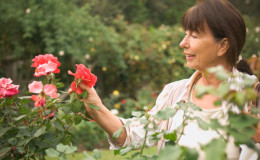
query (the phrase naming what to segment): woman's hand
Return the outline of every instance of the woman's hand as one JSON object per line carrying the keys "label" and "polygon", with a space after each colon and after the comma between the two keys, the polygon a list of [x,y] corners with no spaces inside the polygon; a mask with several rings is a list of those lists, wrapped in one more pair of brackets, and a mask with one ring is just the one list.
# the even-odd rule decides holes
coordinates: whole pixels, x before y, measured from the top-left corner
{"label": "woman's hand", "polygon": [[81,82],[80,84],[79,82],[79,86],[82,90],[86,90],[88,93],[87,97],[83,100],[85,105],[85,107],[87,111],[87,112],[91,114],[91,111],[92,113],[95,109],[92,108],[87,105],[87,103],[91,104],[100,108],[104,106],[103,105],[102,102],[95,89],[93,88],[95,87],[91,87],[91,88],[86,85],[85,84]]}

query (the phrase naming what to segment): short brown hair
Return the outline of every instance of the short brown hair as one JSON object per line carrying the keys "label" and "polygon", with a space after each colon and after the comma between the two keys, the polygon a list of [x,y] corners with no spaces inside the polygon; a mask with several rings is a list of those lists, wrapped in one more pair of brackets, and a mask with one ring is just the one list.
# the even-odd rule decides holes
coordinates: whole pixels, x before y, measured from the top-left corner
{"label": "short brown hair", "polygon": [[226,54],[226,60],[232,67],[235,66],[242,49],[245,42],[246,32],[246,28],[245,23],[239,11],[227,0],[200,0],[196,5],[187,10],[182,19],[182,25],[185,30],[198,31],[204,31],[204,26],[206,21],[206,23],[213,34],[214,38],[218,41],[224,38],[227,38],[229,43],[229,48]]}

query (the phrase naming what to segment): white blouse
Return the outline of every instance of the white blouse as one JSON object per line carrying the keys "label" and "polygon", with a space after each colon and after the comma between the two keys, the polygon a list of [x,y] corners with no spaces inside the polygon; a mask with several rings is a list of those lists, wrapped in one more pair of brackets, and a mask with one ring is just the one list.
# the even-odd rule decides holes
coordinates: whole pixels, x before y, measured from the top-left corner
{"label": "white blouse", "polygon": [[[150,115],[155,115],[159,111],[164,109],[169,106],[173,109],[177,103],[183,100],[188,101],[189,94],[191,91],[193,84],[196,79],[201,73],[197,70],[189,79],[185,79],[167,84],[156,100],[156,104],[149,112]],[[215,131],[209,130],[205,131],[198,127],[197,121],[190,121],[186,127],[185,125],[184,134],[179,141],[179,144],[182,145],[200,150],[199,144],[206,144],[214,138],[219,136]],[[125,128],[126,130],[127,136],[123,147],[128,146],[133,146],[138,147],[144,140],[145,133],[144,126],[135,118],[127,119],[119,118],[124,124],[131,120],[133,122]],[[182,124],[183,120],[183,111],[179,110],[173,117],[168,120],[154,120],[158,128],[158,131],[166,130],[168,131],[172,131],[176,129]],[[205,109],[200,113],[194,112],[194,116],[198,116],[207,122],[212,118],[221,118],[225,123],[225,118],[221,115],[227,113],[229,107],[223,100],[221,107],[214,109]],[[252,160],[257,159],[256,153],[249,149],[245,145],[241,145],[242,151],[240,155],[240,160]],[[233,145],[233,140],[231,139],[227,146],[227,157],[231,159],[238,159],[239,155],[239,149]],[[157,148],[158,152],[164,147],[166,139],[162,138],[157,144]],[[110,148],[113,150],[121,148],[109,138]],[[205,159],[205,156],[203,152],[199,152],[199,159]],[[146,146],[152,146],[157,143],[147,141]],[[235,68],[232,72],[238,72]],[[151,135],[154,133],[148,133]]]}

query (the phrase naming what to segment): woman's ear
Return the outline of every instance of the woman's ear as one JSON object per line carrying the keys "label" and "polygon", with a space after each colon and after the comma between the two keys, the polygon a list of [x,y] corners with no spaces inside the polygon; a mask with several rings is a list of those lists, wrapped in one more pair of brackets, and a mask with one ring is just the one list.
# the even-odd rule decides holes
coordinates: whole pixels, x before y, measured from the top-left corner
{"label": "woman's ear", "polygon": [[219,43],[219,45],[218,56],[222,56],[228,51],[229,47],[229,42],[227,38],[223,38]]}

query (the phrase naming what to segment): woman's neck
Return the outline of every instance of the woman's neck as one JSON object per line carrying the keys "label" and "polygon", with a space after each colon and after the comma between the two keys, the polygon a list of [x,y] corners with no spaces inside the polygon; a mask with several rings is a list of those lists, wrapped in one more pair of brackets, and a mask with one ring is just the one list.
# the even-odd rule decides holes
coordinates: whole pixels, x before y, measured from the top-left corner
{"label": "woman's neck", "polygon": [[[201,70],[202,76],[199,80],[198,84],[200,84],[204,86],[214,86],[216,88],[219,86],[222,81],[218,79],[215,75],[216,74],[212,74],[204,71],[203,73]],[[224,66],[226,72],[232,72],[232,67],[225,66],[225,68]]]}

